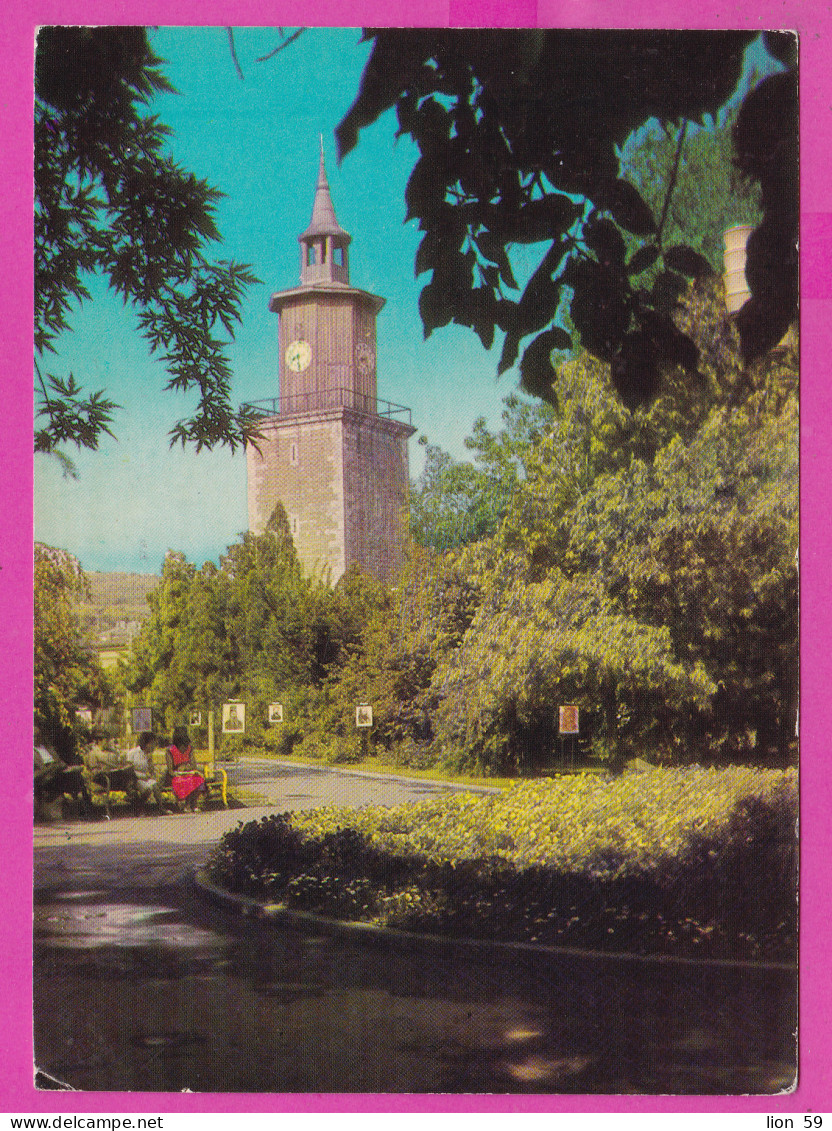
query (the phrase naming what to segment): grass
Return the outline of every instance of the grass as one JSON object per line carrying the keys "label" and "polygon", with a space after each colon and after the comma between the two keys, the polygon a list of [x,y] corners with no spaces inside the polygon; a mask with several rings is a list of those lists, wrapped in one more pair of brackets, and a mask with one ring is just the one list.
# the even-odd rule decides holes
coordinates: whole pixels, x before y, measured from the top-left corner
{"label": "grass", "polygon": [[[484,786],[498,788],[507,788],[517,783],[517,777],[493,777],[457,773],[440,766],[435,766],[422,769],[410,767],[387,761],[377,756],[371,756],[356,763],[338,763],[332,764],[322,761],[275,754],[266,748],[248,748],[243,756],[260,758],[299,765],[344,771],[380,774],[422,780],[474,786]],[[208,751],[198,751],[196,755],[197,762],[208,759]],[[220,755],[218,764],[223,764]],[[535,777],[541,776],[536,772]]]}

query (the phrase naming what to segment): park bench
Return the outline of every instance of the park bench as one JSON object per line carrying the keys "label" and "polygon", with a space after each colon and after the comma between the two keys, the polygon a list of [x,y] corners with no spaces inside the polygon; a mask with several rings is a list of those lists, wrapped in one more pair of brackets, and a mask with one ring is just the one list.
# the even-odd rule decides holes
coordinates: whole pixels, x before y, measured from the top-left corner
{"label": "park bench", "polygon": [[215,759],[197,764],[204,778],[209,797],[213,795],[218,795],[222,801],[223,807],[228,809],[228,776],[226,770],[217,764]]}
{"label": "park bench", "polygon": [[[197,770],[204,777],[208,798],[216,796],[220,799],[224,808],[228,808],[228,778],[226,770],[217,764],[215,759],[197,760]],[[165,781],[166,774],[163,766],[158,775],[163,798],[178,808],[179,804],[169,781]]]}
{"label": "park bench", "polygon": [[93,745],[84,755],[84,760],[93,798],[103,804],[107,818],[111,818],[113,794],[119,793],[124,794],[127,800],[134,805],[140,800],[142,792],[133,766],[124,762],[116,751]]}
{"label": "park bench", "polygon": [[[86,765],[89,779],[93,787],[93,797],[103,804],[107,818],[111,817],[113,794],[123,794],[128,802],[136,805],[143,794],[133,766],[121,763],[117,755],[94,747],[86,756]],[[219,797],[224,808],[228,808],[228,779],[226,770],[216,764],[216,759],[197,761],[198,772],[204,777],[208,798]],[[153,760],[163,800],[175,808],[180,807],[170,783],[165,781],[167,771],[163,762],[160,766],[158,758]]]}
{"label": "park bench", "polygon": [[81,808],[89,808],[91,798],[84,776],[84,766],[61,766],[50,774],[35,774],[34,787],[35,817],[43,819],[53,820],[62,818],[64,810],[64,800],[68,799]]}
{"label": "park bench", "polygon": [[139,785],[134,768],[130,766],[113,766],[91,772],[91,778],[93,785],[103,792],[103,802],[107,818],[111,818],[111,795],[115,792],[123,792],[131,803],[136,804],[141,796]]}

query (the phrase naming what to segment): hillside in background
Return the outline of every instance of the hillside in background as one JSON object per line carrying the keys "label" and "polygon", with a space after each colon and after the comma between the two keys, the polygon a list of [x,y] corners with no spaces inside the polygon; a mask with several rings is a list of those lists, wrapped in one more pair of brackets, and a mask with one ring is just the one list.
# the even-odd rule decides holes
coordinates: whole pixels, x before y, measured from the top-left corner
{"label": "hillside in background", "polygon": [[119,626],[140,623],[148,616],[149,608],[146,597],[159,583],[160,577],[152,574],[109,572],[87,572],[90,589],[90,600],[82,602],[81,611],[84,625],[98,635]]}

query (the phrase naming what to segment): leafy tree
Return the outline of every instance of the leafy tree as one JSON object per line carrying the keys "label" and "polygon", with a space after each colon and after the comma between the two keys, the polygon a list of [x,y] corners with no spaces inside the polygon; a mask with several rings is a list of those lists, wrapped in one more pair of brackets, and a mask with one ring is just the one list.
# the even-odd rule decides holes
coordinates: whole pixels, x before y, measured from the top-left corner
{"label": "leafy tree", "polygon": [[[635,186],[654,216],[660,216],[667,200],[662,239],[668,246],[687,245],[703,257],[717,274],[723,271],[723,232],[730,227],[741,223],[756,227],[762,220],[759,183],[743,176],[735,163],[733,134],[736,118],[736,112],[719,125],[710,122],[703,128],[694,128],[686,122],[679,130],[665,130],[655,122],[631,137],[622,154],[622,175]],[[667,197],[667,186],[673,180],[673,192]]]}
{"label": "leafy tree", "polygon": [[167,725],[185,717],[191,708],[215,708],[228,698],[244,698],[250,707],[247,738],[259,738],[266,704],[301,687],[319,687],[340,647],[333,592],[319,579],[305,577],[297,557],[282,507],[277,507],[264,535],[243,534],[222,558],[220,569],[208,561],[199,571],[179,553],[167,553],[160,584],[149,596],[151,614],[133,645],[127,673],[127,688],[147,694],[151,705],[165,713]]}
{"label": "leafy tree", "polygon": [[472,452],[475,463],[458,462],[437,446],[428,444],[425,437],[419,438],[426,446],[425,468],[411,491],[410,526],[412,536],[417,543],[440,551],[493,536],[510,506],[519,482],[525,478],[530,454],[549,428],[554,415],[551,406],[512,394],[504,400],[503,427],[498,433],[490,433],[482,416],[474,422],[472,435],[465,439],[465,446]]}
{"label": "leafy tree", "polygon": [[411,490],[410,501],[410,528],[412,537],[420,544],[441,551],[494,534],[509,499],[495,492],[493,482],[483,471],[466,462],[458,462],[436,445],[426,444],[424,469]]}
{"label": "leafy tree", "polygon": [[474,422],[472,435],[465,439],[465,447],[474,454],[474,460],[490,479],[493,490],[504,499],[510,498],[519,483],[526,478],[530,454],[552,426],[555,414],[551,405],[523,398],[513,393],[505,398],[502,416],[503,427],[495,435],[489,432],[482,416]]}
{"label": "leafy tree", "polygon": [[[148,43],[145,29],[133,27],[45,27],[38,34],[35,71],[35,345],[38,356],[57,351],[58,337],[69,327],[70,310],[90,297],[84,278],[99,273],[137,314],[139,329],[170,374],[166,389],[199,392],[197,413],[173,427],[172,442],[211,448],[216,444],[243,445],[256,431],[251,411],[232,407],[226,344],[240,315],[242,295],[254,276],[241,264],[206,259],[205,246],[219,238],[213,215],[220,193],[176,164],[163,150],[170,130],[146,110],[155,92],[172,89]],[[36,363],[40,423],[35,436],[35,451],[51,452],[63,442],[96,449],[102,433],[109,433],[116,405],[101,390],[87,394],[76,377],[44,373]]]}
{"label": "leafy tree", "polygon": [[[180,552],[168,551],[164,560],[160,584],[147,596],[150,614],[132,645],[125,678],[127,690],[148,695],[148,704],[165,715],[169,709],[179,716],[192,705],[189,686],[184,681],[184,659],[180,645],[190,591],[196,569]],[[169,726],[175,721],[166,719]]]}
{"label": "leafy tree", "polygon": [[[551,354],[577,344],[563,322],[572,326],[584,348],[611,367],[614,386],[630,408],[651,401],[658,391],[663,367],[681,365],[695,375],[698,358],[694,343],[675,324],[671,313],[688,280],[709,269],[707,261],[690,244],[669,244],[665,224],[677,174],[672,172],[659,216],[620,171],[619,152],[631,134],[653,118],[675,130],[716,116],[738,84],[745,49],[755,36],[747,32],[388,29],[366,29],[373,45],[357,98],[336,131],[341,156],[353,149],[360,131],[395,106],[401,133],[409,134],[421,151],[406,191],[407,219],[417,219],[424,235],[416,256],[416,273],[431,272],[419,300],[425,335],[452,321],[473,328],[489,348],[498,329],[504,333],[500,372],[515,364],[522,341],[533,335],[520,360],[521,383],[533,394],[548,396],[554,376]],[[797,310],[797,113],[796,46],[792,35],[767,33],[765,44],[784,69],[762,81],[740,107],[734,138],[738,169],[760,182],[763,220],[748,243],[748,273],[752,294],[738,321],[745,357],[759,357],[783,336]],[[509,253],[513,244],[545,244],[540,263],[522,289],[515,279]]]}
{"label": "leafy tree", "polygon": [[[236,694],[242,695],[253,706],[252,721],[265,717],[266,704],[276,699],[295,698],[300,689],[319,689],[339,649],[332,590],[319,578],[305,575],[294,548],[285,513],[279,504],[262,536],[245,533],[222,560],[222,570],[230,583],[229,626],[238,658]],[[256,725],[247,737],[258,736]]]}
{"label": "leafy tree", "polygon": [[230,588],[226,578],[210,560],[195,572],[188,586],[176,649],[181,658],[181,678],[188,705],[202,711],[225,701],[236,692],[234,676],[237,663],[237,654],[229,623]]}
{"label": "leafy tree", "polygon": [[797,452],[796,346],[789,342],[739,377],[737,348],[713,354],[724,362],[711,373],[711,410],[686,403],[687,431],[680,436],[675,426],[676,411],[659,402],[631,417],[615,398],[607,370],[591,359],[578,359],[561,369],[558,380],[559,420],[539,445],[498,538],[503,552],[485,583],[479,610],[459,649],[433,678],[445,691],[436,719],[437,745],[458,759],[498,768],[525,765],[555,748],[556,702],[575,701],[594,716],[613,757],[628,748],[672,759],[745,756],[786,758],[793,732],[797,681]]}
{"label": "leafy tree", "polygon": [[66,551],[36,543],[34,553],[34,722],[58,741],[63,755],[70,753],[83,729],[77,717],[78,708],[85,707],[94,711],[107,705],[109,698],[109,688],[98,658],[81,626],[80,601],[88,593],[86,579],[78,561]]}
{"label": "leafy tree", "polygon": [[458,647],[478,605],[479,575],[487,549],[471,544],[440,556],[413,544],[395,590],[375,589],[372,603],[364,604],[366,619],[357,646],[345,650],[331,671],[317,715],[311,720],[313,745],[331,749],[333,760],[355,760],[361,751],[353,722],[355,705],[364,702],[372,703],[374,716],[372,739],[408,764],[422,764],[427,758],[428,745],[433,736],[432,717],[438,700],[431,681],[443,657]]}
{"label": "leafy tree", "polygon": [[682,663],[674,653],[669,628],[641,620],[622,611],[606,590],[601,577],[582,574],[570,579],[554,566],[540,581],[531,581],[516,558],[505,558],[490,579],[484,599],[463,642],[441,673],[443,691],[436,717],[437,745],[445,759],[492,772],[515,772],[549,761],[557,748],[557,703],[576,702],[586,711],[600,715],[609,754],[614,764],[623,756],[619,719],[627,699],[648,692],[651,702],[675,705],[681,702],[705,706],[715,687],[701,663]]}

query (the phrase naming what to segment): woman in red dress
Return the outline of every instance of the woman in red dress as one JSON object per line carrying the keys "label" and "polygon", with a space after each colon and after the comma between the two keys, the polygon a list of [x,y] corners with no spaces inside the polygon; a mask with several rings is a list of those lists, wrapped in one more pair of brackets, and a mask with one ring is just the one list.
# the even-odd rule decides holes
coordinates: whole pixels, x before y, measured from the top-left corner
{"label": "woman in red dress", "polygon": [[200,795],[205,785],[204,778],[198,770],[186,727],[176,727],[173,732],[171,745],[166,749],[166,761],[168,773],[174,794],[180,806],[194,812]]}

